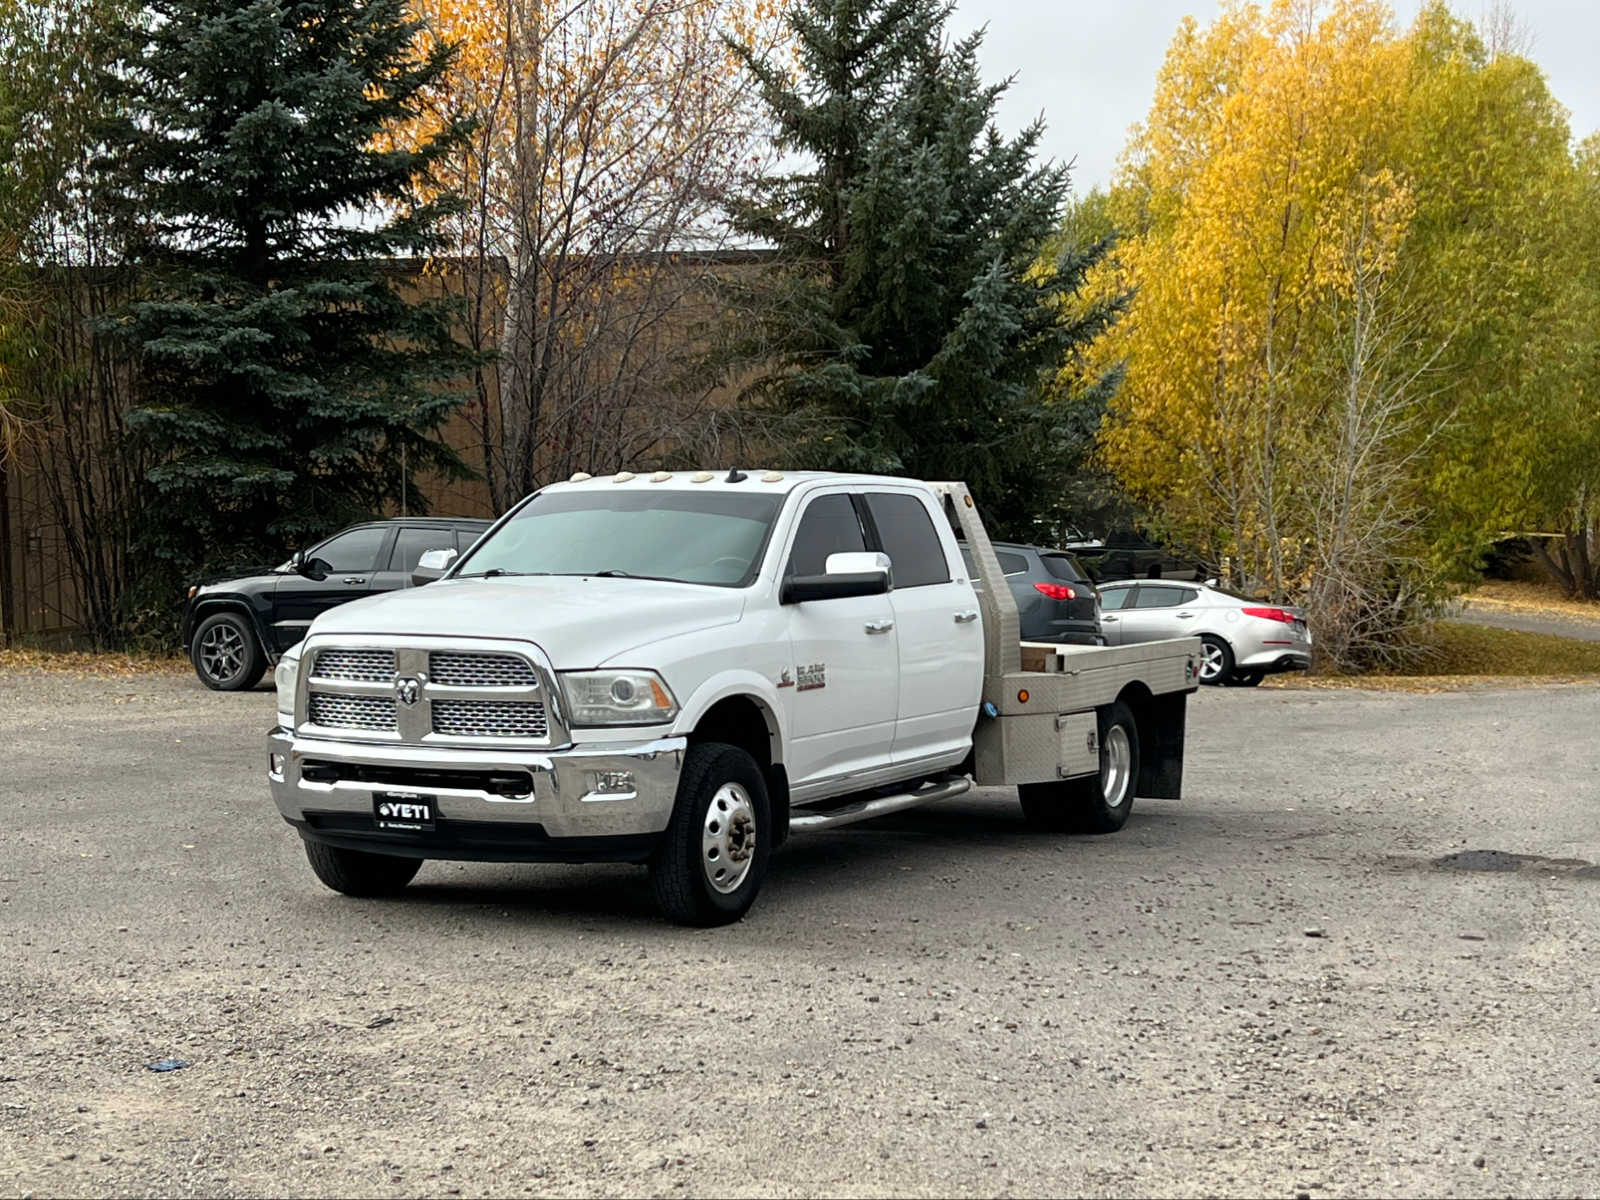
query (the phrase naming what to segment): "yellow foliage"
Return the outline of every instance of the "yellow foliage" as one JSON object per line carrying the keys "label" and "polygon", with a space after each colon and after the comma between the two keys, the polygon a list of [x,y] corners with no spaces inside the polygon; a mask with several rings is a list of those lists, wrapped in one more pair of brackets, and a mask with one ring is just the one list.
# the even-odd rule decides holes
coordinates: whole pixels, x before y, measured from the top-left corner
{"label": "yellow foliage", "polygon": [[[1531,377],[1505,358],[1555,301],[1549,204],[1565,163],[1565,120],[1531,63],[1486,52],[1469,27],[1432,4],[1403,32],[1381,0],[1276,0],[1266,5],[1230,2],[1208,27],[1187,18],[1178,28],[1158,77],[1150,116],[1129,145],[1109,206],[1124,238],[1107,270],[1136,295],[1130,313],[1098,347],[1106,362],[1126,363],[1126,381],[1101,432],[1099,456],[1131,492],[1194,542],[1244,565],[1242,573],[1271,592],[1289,589],[1322,535],[1311,482],[1330,462],[1350,412],[1373,413],[1375,396],[1384,403],[1383,451],[1404,468],[1407,499],[1439,538],[1452,522],[1487,524],[1490,507],[1515,491],[1512,469],[1489,460],[1511,430],[1493,426],[1508,397],[1525,394]],[[1502,478],[1494,501],[1475,494],[1472,477],[1499,470]]]}

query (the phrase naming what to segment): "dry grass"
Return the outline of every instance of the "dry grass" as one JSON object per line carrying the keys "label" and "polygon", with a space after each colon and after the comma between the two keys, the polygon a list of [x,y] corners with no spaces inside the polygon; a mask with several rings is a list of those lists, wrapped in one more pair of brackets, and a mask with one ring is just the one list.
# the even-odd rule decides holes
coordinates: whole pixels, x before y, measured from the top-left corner
{"label": "dry grass", "polygon": [[1600,681],[1600,643],[1448,621],[1437,623],[1424,660],[1409,673],[1341,676],[1278,677],[1270,682],[1280,687],[1343,688],[1409,692],[1457,691],[1487,685],[1499,687],[1536,686],[1557,683],[1592,683]]}
{"label": "dry grass", "polygon": [[1489,610],[1526,613],[1531,615],[1556,616],[1600,623],[1600,603],[1579,601],[1568,598],[1554,584],[1517,581],[1487,580],[1465,597],[1466,603]]}
{"label": "dry grass", "polygon": [[144,675],[172,675],[184,673],[192,669],[187,659],[179,654],[96,653],[79,651],[54,652],[25,649],[0,649],[0,676],[24,672],[61,674],[84,678],[129,678]]}

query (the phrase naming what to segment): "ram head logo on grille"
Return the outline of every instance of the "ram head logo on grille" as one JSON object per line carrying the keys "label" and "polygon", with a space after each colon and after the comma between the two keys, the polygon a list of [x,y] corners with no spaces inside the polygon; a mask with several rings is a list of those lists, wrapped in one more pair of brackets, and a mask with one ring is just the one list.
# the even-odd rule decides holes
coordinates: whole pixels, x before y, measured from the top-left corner
{"label": "ram head logo on grille", "polygon": [[398,700],[404,705],[408,707],[414,706],[420,699],[422,683],[420,678],[414,677],[400,677],[393,682]]}

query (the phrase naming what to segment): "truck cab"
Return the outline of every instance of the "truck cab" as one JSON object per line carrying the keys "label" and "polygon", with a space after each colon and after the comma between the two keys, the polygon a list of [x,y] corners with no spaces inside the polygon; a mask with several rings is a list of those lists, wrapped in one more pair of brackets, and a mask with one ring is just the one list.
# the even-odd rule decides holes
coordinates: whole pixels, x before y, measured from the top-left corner
{"label": "truck cab", "polygon": [[[1064,763],[1059,746],[1028,764],[1017,717],[1054,719],[1004,691],[1021,665],[1013,604],[1005,633],[1006,588],[976,588],[957,535],[1002,579],[966,489],[887,477],[730,470],[577,478],[530,495],[429,586],[353,602],[322,615],[278,667],[279,721],[269,736],[270,783],[280,811],[300,832],[317,875],[340,892],[375,895],[404,887],[424,859],[648,862],[658,903],[670,918],[700,925],[737,919],[755,899],[770,852],[795,829],[828,827],[963,791],[976,780],[1051,787],[1099,774],[1093,711]],[[1063,656],[1095,647],[1049,647],[1044,694],[1082,672]]]}

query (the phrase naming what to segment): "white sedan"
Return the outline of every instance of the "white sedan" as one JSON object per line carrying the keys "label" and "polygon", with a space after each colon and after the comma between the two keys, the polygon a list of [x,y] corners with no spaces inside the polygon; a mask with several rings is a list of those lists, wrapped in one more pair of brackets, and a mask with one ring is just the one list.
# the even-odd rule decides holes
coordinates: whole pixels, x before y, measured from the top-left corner
{"label": "white sedan", "polygon": [[1185,636],[1200,636],[1204,647],[1201,670],[1201,683],[1254,687],[1268,674],[1310,667],[1312,636],[1301,609],[1242,599],[1207,585],[1154,581],[1127,580],[1101,584],[1102,631],[1108,645],[1122,645]]}

